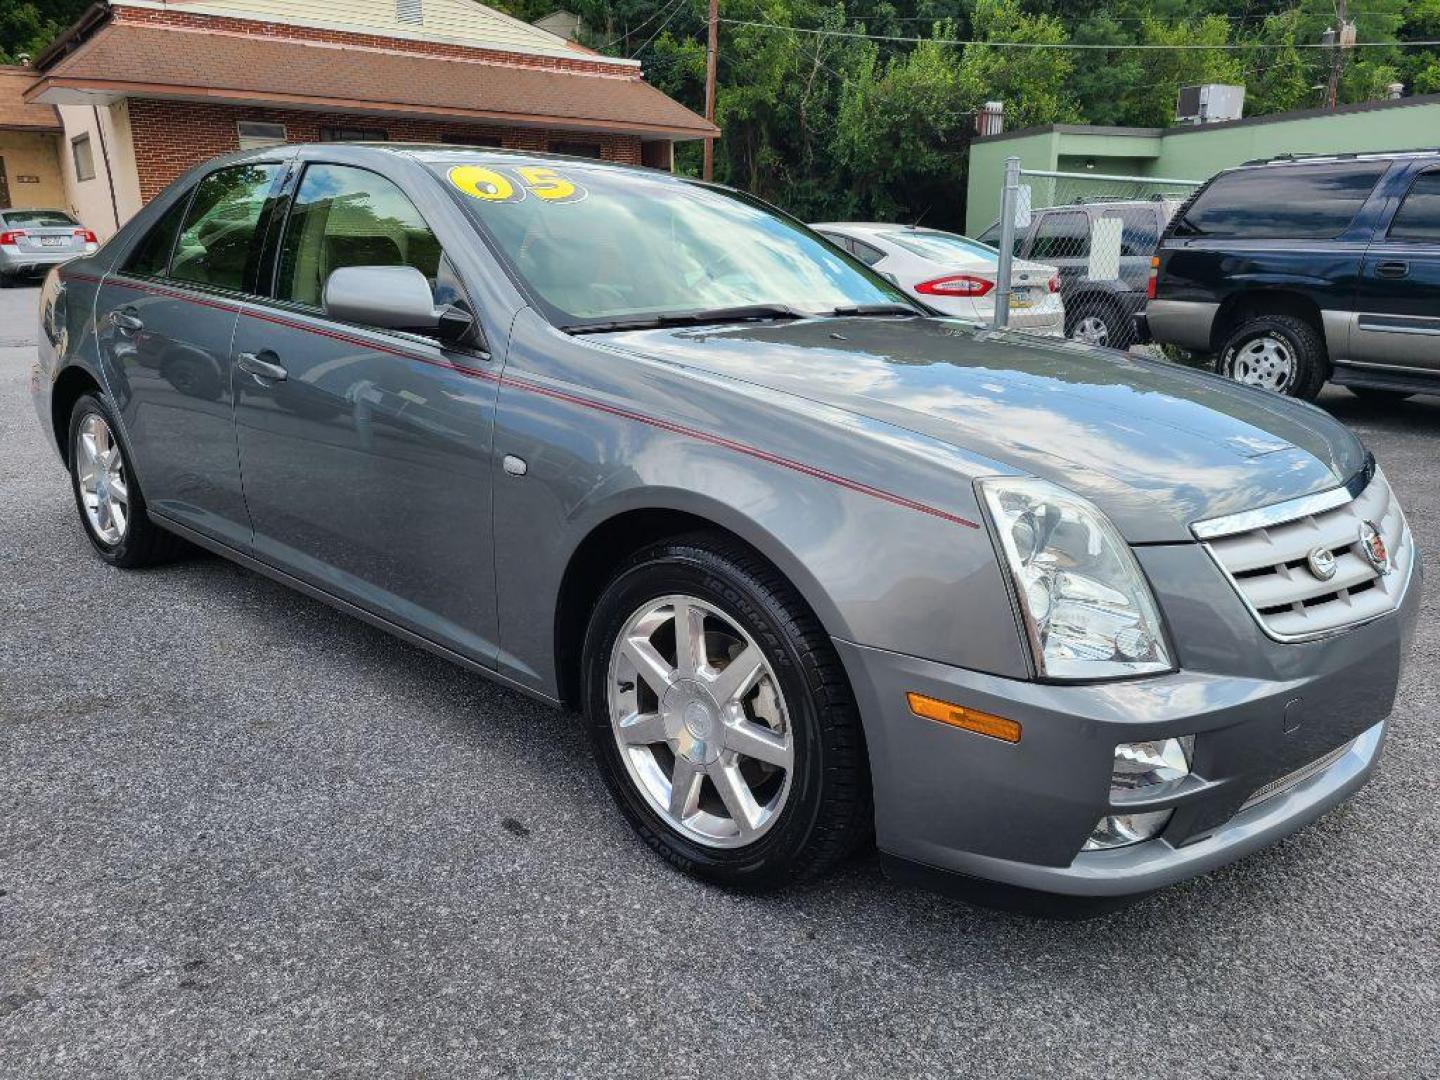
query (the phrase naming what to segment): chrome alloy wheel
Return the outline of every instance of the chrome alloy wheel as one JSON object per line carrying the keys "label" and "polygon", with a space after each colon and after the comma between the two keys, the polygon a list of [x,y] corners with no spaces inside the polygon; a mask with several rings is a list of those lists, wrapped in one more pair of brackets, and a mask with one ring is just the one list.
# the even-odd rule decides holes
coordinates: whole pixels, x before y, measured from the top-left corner
{"label": "chrome alloy wheel", "polygon": [[1289,345],[1282,339],[1267,334],[1246,342],[1233,351],[1230,366],[1230,375],[1232,379],[1243,384],[1282,393],[1293,383],[1296,372],[1295,357]]}
{"label": "chrome alloy wheel", "polygon": [[753,639],[728,616],[695,596],[671,595],[652,600],[630,616],[616,640],[610,657],[608,701],[612,730],[629,776],[652,809],[673,829],[694,842],[716,848],[738,848],[754,842],[776,822],[788,797],[794,757],[793,734],[777,676]]}
{"label": "chrome alloy wheel", "polygon": [[118,545],[125,537],[130,517],[128,482],[120,449],[106,420],[96,412],[84,417],[79,427],[74,452],[75,465],[85,511],[93,534],[108,546]]}
{"label": "chrome alloy wheel", "polygon": [[1108,345],[1109,333],[1108,325],[1101,317],[1090,315],[1079,320],[1072,335],[1074,339],[1084,343],[1100,346]]}

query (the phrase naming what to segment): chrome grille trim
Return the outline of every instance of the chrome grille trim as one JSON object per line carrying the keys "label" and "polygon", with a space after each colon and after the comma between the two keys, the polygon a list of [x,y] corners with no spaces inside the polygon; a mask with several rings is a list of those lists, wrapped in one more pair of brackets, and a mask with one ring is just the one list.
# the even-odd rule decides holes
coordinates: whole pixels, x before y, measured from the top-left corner
{"label": "chrome grille trim", "polygon": [[[1416,556],[1414,543],[1401,507],[1382,471],[1370,466],[1357,478],[1369,481],[1361,487],[1353,484],[1270,507],[1195,524],[1191,529],[1268,636],[1282,642],[1299,642],[1337,633],[1388,614],[1398,608],[1408,587]],[[1382,575],[1367,561],[1360,540],[1360,525],[1367,520],[1377,523],[1390,554],[1390,572]],[[1315,548],[1325,548],[1335,555],[1335,574],[1324,582],[1306,569],[1305,560]]]}
{"label": "chrome grille trim", "polygon": [[1237,814],[1263,802],[1282,794],[1305,781],[1319,774],[1341,759],[1354,745],[1356,740],[1352,739],[1316,760],[1276,779],[1256,790],[1242,805]]}

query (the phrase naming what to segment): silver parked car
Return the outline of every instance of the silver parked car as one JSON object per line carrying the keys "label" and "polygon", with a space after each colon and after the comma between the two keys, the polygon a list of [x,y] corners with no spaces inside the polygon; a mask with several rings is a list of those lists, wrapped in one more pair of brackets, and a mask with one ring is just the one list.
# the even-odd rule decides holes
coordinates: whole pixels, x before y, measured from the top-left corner
{"label": "silver parked car", "polygon": [[[890,223],[818,223],[811,227],[938,313],[989,325],[993,319],[997,294],[998,252],[980,241],[938,230]],[[1059,337],[1065,334],[1065,309],[1060,295],[1061,279],[1054,267],[1017,259],[1012,265],[1008,326]]]}
{"label": "silver parked car", "polygon": [[39,209],[0,209],[0,287],[8,287],[14,280],[27,275],[37,275],[78,256],[94,253],[98,248],[97,236],[64,211]]}
{"label": "silver parked car", "polygon": [[1416,546],[1387,480],[1355,435],[1324,413],[1201,373],[1029,334],[993,334],[921,312],[898,289],[797,222],[740,193],[659,173],[589,161],[481,149],[328,145],[257,149],[204,165],[155,200],[99,252],[51,274],[42,292],[35,408],[71,475],[80,519],[99,557],[120,568],[151,564],[198,543],[503,683],[583,711],[601,770],[637,834],[671,864],[712,881],[761,889],[819,873],[873,835],[896,871],[1093,897],[1136,894],[1217,866],[1284,836],[1357,790],[1376,764],[1420,594]]}

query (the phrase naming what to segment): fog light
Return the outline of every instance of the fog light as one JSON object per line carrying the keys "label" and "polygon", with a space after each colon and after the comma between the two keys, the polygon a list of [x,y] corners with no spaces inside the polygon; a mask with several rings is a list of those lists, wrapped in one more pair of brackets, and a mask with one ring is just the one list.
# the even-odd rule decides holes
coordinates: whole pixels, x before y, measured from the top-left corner
{"label": "fog light", "polygon": [[1111,786],[1113,790],[1130,790],[1177,780],[1189,774],[1194,742],[1193,736],[1119,744],[1115,751]]}
{"label": "fog light", "polygon": [[1154,838],[1165,828],[1173,814],[1173,809],[1143,813],[1113,815],[1101,818],[1082,849],[1088,851],[1122,847]]}

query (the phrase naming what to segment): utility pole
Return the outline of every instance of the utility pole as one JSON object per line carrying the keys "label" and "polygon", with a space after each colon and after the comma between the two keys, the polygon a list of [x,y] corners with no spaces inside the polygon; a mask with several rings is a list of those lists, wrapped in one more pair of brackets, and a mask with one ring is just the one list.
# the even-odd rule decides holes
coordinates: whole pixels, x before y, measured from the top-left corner
{"label": "utility pole", "polygon": [[1357,38],[1355,24],[1348,20],[1347,0],[1335,0],[1335,9],[1339,30],[1327,29],[1321,40],[1331,48],[1331,71],[1327,85],[1326,104],[1330,111],[1335,111],[1338,103],[1338,94],[1347,52],[1354,47]]}
{"label": "utility pole", "polygon": [[[708,38],[705,95],[705,119],[713,125],[715,114],[717,50],[718,40],[718,0],[709,0],[708,27]],[[703,172],[703,179],[709,182],[713,177],[714,138],[707,135],[704,141]]]}

